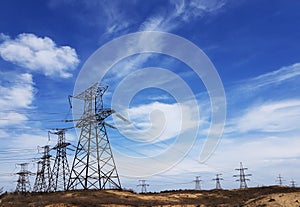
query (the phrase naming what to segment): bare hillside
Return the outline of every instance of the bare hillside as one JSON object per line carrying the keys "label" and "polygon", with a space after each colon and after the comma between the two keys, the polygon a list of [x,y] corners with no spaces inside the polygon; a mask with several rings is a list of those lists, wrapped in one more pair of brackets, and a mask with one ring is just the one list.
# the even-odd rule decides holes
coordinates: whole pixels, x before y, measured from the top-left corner
{"label": "bare hillside", "polygon": [[242,206],[249,207],[266,207],[270,206],[274,207],[278,206],[291,207],[300,207],[300,188],[277,187],[273,187],[252,188],[241,190],[212,190],[194,191],[190,190],[172,191],[157,193],[138,194],[127,191],[106,190],[100,191],[77,191],[46,193],[33,193],[25,195],[17,194],[5,194],[1,196],[0,205],[2,207],[74,207],[115,207],[143,206],[147,207],[151,206],[156,207],[178,206],[193,207],[199,206],[204,207],[212,206],[229,207],[238,207]]}

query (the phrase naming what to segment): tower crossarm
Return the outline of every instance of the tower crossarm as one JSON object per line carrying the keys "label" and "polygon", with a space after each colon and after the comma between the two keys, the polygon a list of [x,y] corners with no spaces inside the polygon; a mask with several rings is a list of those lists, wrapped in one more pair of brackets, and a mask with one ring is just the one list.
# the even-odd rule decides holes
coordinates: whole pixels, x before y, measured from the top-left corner
{"label": "tower crossarm", "polygon": [[99,122],[103,121],[112,114],[116,112],[115,111],[111,109],[107,108],[103,109],[99,109],[97,115],[96,113],[96,117],[97,121],[101,121]]}

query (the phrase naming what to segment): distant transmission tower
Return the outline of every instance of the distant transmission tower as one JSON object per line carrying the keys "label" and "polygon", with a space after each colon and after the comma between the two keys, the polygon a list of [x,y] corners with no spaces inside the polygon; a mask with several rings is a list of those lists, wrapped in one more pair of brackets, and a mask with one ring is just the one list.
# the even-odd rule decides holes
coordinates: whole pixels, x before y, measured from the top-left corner
{"label": "distant transmission tower", "polygon": [[73,97],[84,101],[84,110],[83,114],[75,126],[81,129],[81,131],[72,165],[71,174],[68,184],[68,190],[79,188],[88,189],[105,189],[112,188],[121,189],[121,186],[115,163],[107,134],[106,127],[105,119],[114,112],[112,109],[104,108],[102,97],[108,87],[100,84],[96,83],[81,93]]}
{"label": "distant transmission tower", "polygon": [[246,181],[250,181],[250,179],[248,179],[245,177],[252,176],[252,174],[245,174],[245,170],[248,170],[248,168],[244,168],[242,164],[242,162],[240,162],[240,168],[234,170],[240,171],[239,172],[239,174],[237,175],[232,176],[234,177],[238,177],[239,179],[235,180],[240,182],[240,186],[241,190],[243,188],[247,188],[247,184]]}
{"label": "distant transmission tower", "polygon": [[215,181],[216,181],[216,185],[215,189],[222,189],[220,182],[220,180],[222,180],[224,179],[219,177],[223,174],[216,174],[216,178],[212,179]]}
{"label": "distant transmission tower", "polygon": [[283,186],[283,182],[286,181],[282,179],[284,178],[279,174],[278,178],[277,176],[278,180],[277,178],[277,184],[278,182],[279,186]]}
{"label": "distant transmission tower", "polygon": [[66,129],[55,129],[57,130],[53,132],[49,132],[49,133],[54,134],[58,136],[58,140],[56,146],[52,148],[56,151],[56,155],[50,178],[50,184],[48,190],[49,191],[62,191],[67,190],[67,185],[70,173],[67,157],[66,149],[70,144],[65,141],[65,133]]}
{"label": "distant transmission tower", "polygon": [[294,188],[296,187],[296,182],[292,179],[290,183],[291,183],[291,187]]}
{"label": "distant transmission tower", "polygon": [[37,165],[37,170],[35,182],[33,190],[35,192],[44,192],[48,191],[48,189],[50,181],[50,159],[51,155],[49,153],[50,150],[49,145],[47,145],[43,147],[44,151],[40,161],[37,162],[38,166]]}
{"label": "distant transmission tower", "polygon": [[195,190],[201,190],[200,182],[203,180],[200,180],[200,176],[196,176],[195,181],[194,179],[195,185]]}
{"label": "distant transmission tower", "polygon": [[30,163],[23,163],[18,165],[22,166],[20,171],[16,173],[17,175],[18,173],[19,177],[17,181],[16,192],[18,192],[25,193],[30,191],[30,184],[29,175],[33,174],[28,170],[28,164]]}
{"label": "distant transmission tower", "polygon": [[147,186],[149,186],[149,184],[146,184],[146,180],[139,180],[140,184],[138,185],[137,186],[137,187],[141,187],[141,193],[147,193]]}

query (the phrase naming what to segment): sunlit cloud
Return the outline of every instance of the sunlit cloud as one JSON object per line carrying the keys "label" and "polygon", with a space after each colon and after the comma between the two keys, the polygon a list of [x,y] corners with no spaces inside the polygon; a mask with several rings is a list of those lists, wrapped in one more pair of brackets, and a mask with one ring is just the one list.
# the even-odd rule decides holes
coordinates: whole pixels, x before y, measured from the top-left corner
{"label": "sunlit cloud", "polygon": [[4,41],[0,43],[0,56],[5,60],[13,63],[26,69],[33,71],[39,71],[43,73],[47,76],[66,78],[73,76],[71,72],[75,69],[79,62],[77,54],[75,50],[69,46],[57,46],[53,40],[48,37],[38,37],[34,34],[28,34],[24,33],[18,35],[15,39],[7,38],[9,37],[2,34]]}

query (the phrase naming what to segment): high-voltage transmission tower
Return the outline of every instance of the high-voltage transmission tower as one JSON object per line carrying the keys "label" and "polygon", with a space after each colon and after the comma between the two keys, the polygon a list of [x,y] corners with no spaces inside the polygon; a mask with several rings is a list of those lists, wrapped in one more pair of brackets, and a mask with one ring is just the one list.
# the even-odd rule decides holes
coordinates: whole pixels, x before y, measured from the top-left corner
{"label": "high-voltage transmission tower", "polygon": [[76,127],[81,130],[72,166],[70,178],[68,184],[68,188],[69,190],[81,188],[86,189],[107,189],[112,188],[117,189],[121,189],[121,186],[110,144],[105,126],[111,126],[105,123],[105,119],[115,112],[113,110],[108,108],[104,108],[102,97],[108,87],[97,83],[96,83],[81,93],[73,97],[74,98],[84,101],[84,109],[81,118],[77,120]]}
{"label": "high-voltage transmission tower", "polygon": [[239,181],[240,182],[240,186],[241,190],[243,188],[247,188],[247,182],[245,181],[249,181],[251,180],[245,177],[252,176],[252,174],[245,174],[245,170],[248,170],[248,168],[244,168],[242,164],[242,162],[240,162],[240,168],[234,170],[240,171],[239,172],[239,174],[233,176],[233,177],[237,177],[239,178],[235,181]]}
{"label": "high-voltage transmission tower", "polygon": [[147,193],[147,186],[148,186],[150,185],[146,183],[146,180],[139,180],[140,184],[137,185],[137,187],[141,187],[141,193]]}
{"label": "high-voltage transmission tower", "polygon": [[50,149],[49,145],[42,147],[44,149],[43,154],[43,155],[39,161],[37,163],[37,170],[36,177],[33,190],[35,192],[47,192],[48,190],[49,185],[50,181],[50,170],[51,172],[50,165],[50,160],[51,156],[50,153],[49,155]]}
{"label": "high-voltage transmission tower", "polygon": [[277,176],[278,179],[276,180],[279,185],[279,186],[283,186],[283,182],[286,181],[282,179],[284,178],[279,174],[278,178]]}
{"label": "high-voltage transmission tower", "polygon": [[294,188],[296,187],[296,182],[292,179],[290,183],[291,183],[291,187]]}
{"label": "high-voltage transmission tower", "polygon": [[57,129],[53,132],[49,132],[49,133],[54,134],[58,136],[57,144],[52,149],[56,150],[56,155],[50,178],[50,183],[48,189],[48,191],[63,191],[67,190],[67,186],[70,174],[70,172],[67,157],[67,147],[71,144],[66,142],[65,137],[65,133],[66,129]]}
{"label": "high-voltage transmission tower", "polygon": [[200,182],[203,180],[200,180],[200,176],[196,176],[195,181],[194,179],[195,185],[195,190],[201,190]]}
{"label": "high-voltage transmission tower", "polygon": [[31,190],[29,177],[32,173],[28,170],[28,164],[30,163],[23,163],[18,165],[22,166],[21,167],[21,170],[15,174],[19,175],[19,177],[17,181],[16,192],[18,192],[25,193],[30,191]]}
{"label": "high-voltage transmission tower", "polygon": [[216,178],[212,179],[215,181],[216,181],[216,185],[215,189],[222,189],[220,182],[220,180],[223,180],[223,178],[219,177],[223,174],[216,174]]}

